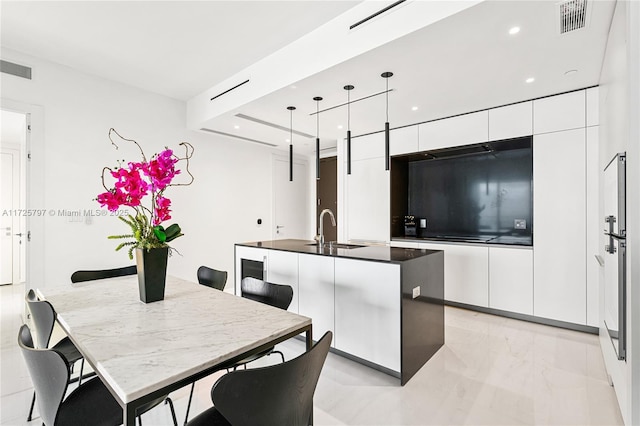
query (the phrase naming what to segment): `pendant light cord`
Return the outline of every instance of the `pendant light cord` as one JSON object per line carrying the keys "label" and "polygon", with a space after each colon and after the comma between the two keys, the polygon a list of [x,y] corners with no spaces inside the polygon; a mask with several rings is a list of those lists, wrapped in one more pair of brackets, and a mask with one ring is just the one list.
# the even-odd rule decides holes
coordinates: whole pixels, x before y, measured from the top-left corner
{"label": "pendant light cord", "polygon": [[347,102],[348,110],[348,130],[350,130],[350,90],[347,90],[348,96],[348,104]]}
{"label": "pendant light cord", "polygon": [[386,120],[388,123],[389,119],[389,111],[388,104],[389,106],[388,97],[389,91],[388,84],[389,80],[390,79],[386,78],[386,95],[385,93],[386,99]]}

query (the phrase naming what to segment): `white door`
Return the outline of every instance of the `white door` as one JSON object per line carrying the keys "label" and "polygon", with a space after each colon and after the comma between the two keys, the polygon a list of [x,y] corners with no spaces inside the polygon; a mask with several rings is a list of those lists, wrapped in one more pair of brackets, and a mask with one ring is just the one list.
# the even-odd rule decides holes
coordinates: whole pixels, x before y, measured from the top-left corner
{"label": "white door", "polygon": [[289,181],[289,162],[288,158],[273,156],[273,214],[274,220],[273,239],[310,239],[309,222],[309,180],[306,161],[294,159],[293,181]]}
{"label": "white door", "polygon": [[24,184],[26,180],[24,156],[28,136],[27,132],[28,114],[12,111],[0,110],[1,131],[0,136],[1,154],[0,179],[0,284],[14,284],[26,281],[26,239],[22,236],[26,235],[27,223],[26,196]]}
{"label": "white door", "polygon": [[1,177],[0,200],[0,256],[1,260],[0,271],[0,285],[18,283],[20,279],[20,256],[22,240],[20,231],[22,218],[20,206],[20,150],[3,148],[1,152],[1,162],[0,171]]}

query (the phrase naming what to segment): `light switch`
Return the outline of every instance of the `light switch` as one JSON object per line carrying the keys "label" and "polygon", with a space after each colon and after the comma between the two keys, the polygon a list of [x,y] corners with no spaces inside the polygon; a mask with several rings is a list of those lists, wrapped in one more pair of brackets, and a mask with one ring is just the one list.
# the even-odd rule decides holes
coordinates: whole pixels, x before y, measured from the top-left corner
{"label": "light switch", "polygon": [[418,286],[413,288],[413,293],[412,298],[414,299],[420,296],[420,286]]}
{"label": "light switch", "polygon": [[514,222],[514,229],[526,229],[526,220],[524,219],[515,219]]}
{"label": "light switch", "polygon": [[427,219],[423,218],[421,219],[420,220],[420,228],[424,229],[425,228],[427,227]]}

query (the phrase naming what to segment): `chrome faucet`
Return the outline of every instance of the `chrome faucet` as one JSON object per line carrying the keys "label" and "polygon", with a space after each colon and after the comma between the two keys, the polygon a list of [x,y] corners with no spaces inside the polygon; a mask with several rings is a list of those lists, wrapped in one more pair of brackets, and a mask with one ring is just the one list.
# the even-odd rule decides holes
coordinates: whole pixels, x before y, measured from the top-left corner
{"label": "chrome faucet", "polygon": [[335,218],[333,212],[329,209],[325,209],[320,213],[319,222],[319,245],[321,248],[324,244],[324,236],[323,219],[325,214],[328,213],[331,219],[332,224],[335,228],[336,224]]}

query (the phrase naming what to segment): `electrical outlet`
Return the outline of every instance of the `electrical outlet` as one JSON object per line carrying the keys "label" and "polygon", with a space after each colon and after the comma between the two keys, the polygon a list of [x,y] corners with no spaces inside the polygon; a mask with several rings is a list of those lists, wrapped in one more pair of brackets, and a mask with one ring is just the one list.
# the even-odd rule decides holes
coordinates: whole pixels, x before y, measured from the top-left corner
{"label": "electrical outlet", "polygon": [[526,220],[524,219],[515,219],[514,222],[514,229],[526,229]]}
{"label": "electrical outlet", "polygon": [[427,219],[423,218],[424,219],[420,219],[420,228],[425,229],[427,226]]}
{"label": "electrical outlet", "polygon": [[414,299],[420,296],[420,286],[418,286],[413,288],[413,293],[412,298]]}

